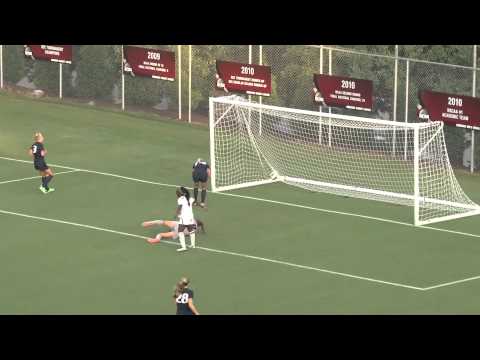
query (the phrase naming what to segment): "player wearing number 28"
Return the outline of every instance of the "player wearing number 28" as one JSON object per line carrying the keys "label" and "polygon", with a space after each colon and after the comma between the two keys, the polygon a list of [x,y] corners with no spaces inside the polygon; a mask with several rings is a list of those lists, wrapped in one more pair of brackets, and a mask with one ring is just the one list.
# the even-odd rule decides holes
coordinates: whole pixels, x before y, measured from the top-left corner
{"label": "player wearing number 28", "polygon": [[173,298],[176,304],[176,315],[200,315],[193,303],[193,297],[194,295],[192,290],[188,287],[189,281],[187,278],[183,277],[176,285]]}

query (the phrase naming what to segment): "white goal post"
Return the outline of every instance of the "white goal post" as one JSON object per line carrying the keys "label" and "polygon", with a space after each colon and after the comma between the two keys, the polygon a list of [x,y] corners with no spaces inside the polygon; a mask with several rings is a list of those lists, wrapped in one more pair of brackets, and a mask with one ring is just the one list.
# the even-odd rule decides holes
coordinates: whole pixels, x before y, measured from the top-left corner
{"label": "white goal post", "polygon": [[314,191],[405,205],[414,206],[414,225],[420,225],[480,214],[480,206],[469,199],[460,186],[451,167],[445,143],[442,122],[416,123],[406,123],[272,106],[250,102],[239,96],[209,98],[209,111],[211,174],[212,192],[224,191],[276,182],[280,182]]}

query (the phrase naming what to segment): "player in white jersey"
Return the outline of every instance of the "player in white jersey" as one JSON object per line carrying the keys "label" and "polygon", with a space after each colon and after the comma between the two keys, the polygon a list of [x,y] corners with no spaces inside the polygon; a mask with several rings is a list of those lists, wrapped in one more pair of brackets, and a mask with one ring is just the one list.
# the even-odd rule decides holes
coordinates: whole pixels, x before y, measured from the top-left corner
{"label": "player in white jersey", "polygon": [[177,209],[176,214],[179,219],[178,231],[181,248],[177,249],[179,252],[187,250],[185,243],[185,236],[184,231],[186,228],[190,235],[191,244],[190,247],[195,249],[195,234],[196,226],[194,222],[194,218],[193,211],[192,207],[194,199],[190,197],[189,191],[184,187],[179,187],[181,188],[176,190],[177,200]]}

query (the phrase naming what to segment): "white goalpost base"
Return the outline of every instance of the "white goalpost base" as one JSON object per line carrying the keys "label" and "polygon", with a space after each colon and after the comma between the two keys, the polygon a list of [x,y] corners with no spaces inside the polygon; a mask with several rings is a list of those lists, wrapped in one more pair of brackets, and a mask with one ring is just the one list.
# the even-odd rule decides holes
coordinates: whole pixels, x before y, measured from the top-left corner
{"label": "white goalpost base", "polygon": [[414,225],[423,225],[480,214],[480,206],[471,201],[461,188],[454,174],[449,161],[441,122],[419,123],[402,123],[359,117],[278,107],[250,102],[240,96],[210,98],[210,146],[212,191],[226,191],[276,182],[280,182],[314,191],[405,205],[414,207]]}

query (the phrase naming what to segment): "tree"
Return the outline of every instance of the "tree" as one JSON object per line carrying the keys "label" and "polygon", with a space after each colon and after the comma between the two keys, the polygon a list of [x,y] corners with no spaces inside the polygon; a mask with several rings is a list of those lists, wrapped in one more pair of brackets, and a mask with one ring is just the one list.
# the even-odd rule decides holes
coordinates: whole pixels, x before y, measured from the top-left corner
{"label": "tree", "polygon": [[83,45],[78,52],[78,60],[76,61],[77,83],[76,94],[81,97],[97,99],[102,100],[111,99],[114,84],[119,81],[121,68],[121,48],[117,45]]}
{"label": "tree", "polygon": [[3,45],[3,57],[4,79],[5,83],[11,83],[16,84],[20,79],[26,75],[25,68],[25,59],[22,45]]}

